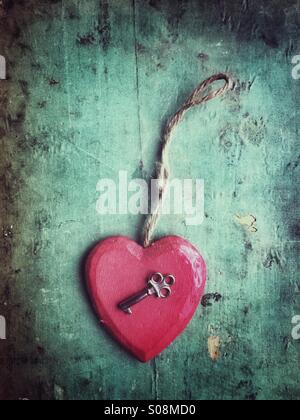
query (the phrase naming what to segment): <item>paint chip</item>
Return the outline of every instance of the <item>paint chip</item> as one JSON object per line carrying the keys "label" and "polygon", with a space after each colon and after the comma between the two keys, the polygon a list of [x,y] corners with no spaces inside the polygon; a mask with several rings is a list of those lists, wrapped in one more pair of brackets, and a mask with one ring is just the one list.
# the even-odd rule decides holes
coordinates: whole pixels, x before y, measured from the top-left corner
{"label": "paint chip", "polygon": [[245,227],[252,233],[257,233],[258,231],[257,224],[257,220],[255,216],[251,215],[242,216],[238,214],[234,216],[236,217],[235,218],[236,222]]}
{"label": "paint chip", "polygon": [[220,358],[221,354],[220,347],[221,349],[221,342],[220,337],[214,336],[212,336],[208,338],[208,351],[210,356],[213,361],[217,361]]}

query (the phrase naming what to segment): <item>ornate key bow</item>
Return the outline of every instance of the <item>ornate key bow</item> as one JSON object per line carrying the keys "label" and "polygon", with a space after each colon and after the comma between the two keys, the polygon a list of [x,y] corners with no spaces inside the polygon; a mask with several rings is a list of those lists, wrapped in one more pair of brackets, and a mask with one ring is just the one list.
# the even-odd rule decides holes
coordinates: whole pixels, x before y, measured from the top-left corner
{"label": "ornate key bow", "polygon": [[155,273],[149,278],[147,287],[140,292],[136,294],[121,302],[118,306],[121,310],[128,314],[132,314],[131,307],[137,304],[148,297],[154,295],[158,298],[169,298],[172,292],[171,288],[175,283],[175,277],[172,275],[168,275],[164,276],[160,273]]}

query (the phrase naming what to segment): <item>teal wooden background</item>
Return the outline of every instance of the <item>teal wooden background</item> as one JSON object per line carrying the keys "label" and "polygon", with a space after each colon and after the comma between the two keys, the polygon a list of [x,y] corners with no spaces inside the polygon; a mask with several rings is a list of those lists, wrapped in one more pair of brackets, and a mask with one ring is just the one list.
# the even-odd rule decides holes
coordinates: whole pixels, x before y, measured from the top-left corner
{"label": "teal wooden background", "polygon": [[[149,0],[96,0],[10,1],[0,2],[0,53],[7,58],[8,80],[0,82],[0,178],[1,216],[0,314],[7,318],[8,339],[0,342],[0,397],[39,399],[298,399],[300,395],[299,374],[299,342],[291,339],[292,317],[300,313],[299,288],[299,141],[299,115],[300,81],[293,80],[291,60],[299,51],[300,3],[295,0]],[[148,364],[140,364],[124,352],[99,326],[92,312],[83,287],[82,262],[87,251],[94,242],[111,235],[120,234],[138,238],[143,218],[130,215],[100,217],[96,212],[96,183],[103,177],[117,179],[119,169],[147,179],[152,175],[162,125],[201,80],[220,70],[230,72],[237,82],[235,90],[223,99],[191,111],[176,133],[173,146],[173,175],[179,178],[204,178],[206,186],[206,221],[201,227],[187,227],[180,216],[162,218],[157,237],[172,233],[184,236],[202,250],[209,269],[207,293],[219,293],[223,298],[211,306],[199,308],[194,319],[182,336],[157,359]],[[208,350],[209,337],[218,337],[220,348],[217,360],[212,360]],[[237,214],[244,217],[252,215],[257,219],[255,232],[235,218]]]}

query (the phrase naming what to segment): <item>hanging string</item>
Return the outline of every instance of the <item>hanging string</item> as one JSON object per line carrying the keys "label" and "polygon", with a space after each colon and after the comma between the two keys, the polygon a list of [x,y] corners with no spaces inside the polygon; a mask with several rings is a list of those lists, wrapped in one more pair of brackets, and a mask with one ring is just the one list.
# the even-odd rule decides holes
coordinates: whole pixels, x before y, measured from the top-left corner
{"label": "hanging string", "polygon": [[[168,122],[165,128],[162,139],[161,159],[157,166],[157,173],[156,178],[159,191],[159,197],[156,205],[147,218],[144,226],[143,235],[143,246],[146,247],[150,246],[153,234],[160,217],[164,198],[168,185],[171,173],[169,163],[169,148],[172,141],[172,134],[183,118],[186,112],[193,107],[207,102],[223,95],[230,90],[233,89],[234,83],[231,77],[225,74],[218,74],[209,78],[200,84],[177,112]],[[224,86],[205,95],[207,88],[214,83],[221,80],[225,81]]]}

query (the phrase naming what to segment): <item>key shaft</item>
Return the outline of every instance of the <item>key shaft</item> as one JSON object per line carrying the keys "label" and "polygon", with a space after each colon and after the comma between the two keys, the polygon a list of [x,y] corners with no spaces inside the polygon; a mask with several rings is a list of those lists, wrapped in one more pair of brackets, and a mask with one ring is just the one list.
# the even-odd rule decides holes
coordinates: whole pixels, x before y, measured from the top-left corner
{"label": "key shaft", "polygon": [[137,304],[148,297],[149,297],[149,288],[145,288],[145,289],[133,295],[127,299],[123,301],[118,305],[121,310],[126,313],[131,314],[132,314],[131,307]]}

